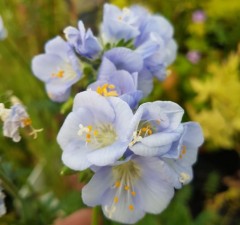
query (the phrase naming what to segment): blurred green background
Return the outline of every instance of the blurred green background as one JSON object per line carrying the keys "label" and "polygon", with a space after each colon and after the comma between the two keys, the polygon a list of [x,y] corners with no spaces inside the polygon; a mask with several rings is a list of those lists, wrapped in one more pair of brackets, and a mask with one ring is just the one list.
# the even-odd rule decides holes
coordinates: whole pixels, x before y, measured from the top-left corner
{"label": "blurred green background", "polygon": [[[194,166],[194,179],[191,184],[178,191],[168,208],[158,216],[148,215],[137,224],[169,225],[240,225],[240,70],[240,1],[236,0],[227,1],[221,0],[170,0],[129,1],[121,0],[113,0],[112,3],[122,7],[138,3],[148,7],[152,12],[162,14],[171,22],[175,30],[175,38],[178,44],[178,53],[176,61],[169,69],[170,74],[164,82],[155,81],[155,87],[152,94],[143,101],[166,100],[175,101],[185,109],[184,121],[192,120],[200,122],[203,128],[206,141],[200,150],[198,162]],[[62,35],[62,30],[69,25],[76,26],[78,20],[82,19],[87,27],[91,27],[96,34],[101,20],[103,0],[0,0],[0,14],[8,31],[8,38],[0,42],[0,102],[8,103],[7,93],[11,90],[26,106],[36,128],[44,128],[44,132],[40,133],[38,139],[34,140],[24,133],[20,143],[14,143],[0,134],[0,164],[7,176],[15,185],[24,198],[27,209],[26,221],[19,218],[20,213],[11,194],[6,192],[6,203],[8,213],[0,219],[0,225],[23,224],[45,225],[52,224],[56,218],[66,216],[79,209],[85,207],[81,201],[80,187],[77,183],[82,176],[61,176],[60,172],[63,166],[61,162],[61,151],[56,142],[56,136],[66,114],[59,113],[62,105],[50,101],[45,92],[43,83],[36,79],[31,72],[31,59],[35,55],[43,52],[45,42],[57,35]],[[201,21],[194,21],[192,17],[198,9],[205,14],[205,19]],[[73,92],[73,96],[77,90],[85,88],[88,81],[84,80]],[[118,224],[113,222],[104,220],[103,224]]]}

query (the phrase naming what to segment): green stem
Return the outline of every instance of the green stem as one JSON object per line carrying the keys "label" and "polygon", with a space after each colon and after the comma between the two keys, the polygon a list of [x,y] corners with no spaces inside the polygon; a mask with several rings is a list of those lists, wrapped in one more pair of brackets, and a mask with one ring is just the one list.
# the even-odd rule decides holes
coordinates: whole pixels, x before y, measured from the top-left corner
{"label": "green stem", "polygon": [[98,225],[99,219],[99,207],[97,206],[93,208],[93,212],[92,217],[91,225]]}

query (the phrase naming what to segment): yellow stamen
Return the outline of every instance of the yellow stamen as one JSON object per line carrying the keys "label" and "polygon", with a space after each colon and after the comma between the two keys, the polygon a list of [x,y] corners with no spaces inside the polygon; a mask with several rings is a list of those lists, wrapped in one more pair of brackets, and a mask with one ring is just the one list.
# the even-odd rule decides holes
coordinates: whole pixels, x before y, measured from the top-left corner
{"label": "yellow stamen", "polygon": [[119,200],[118,197],[114,197],[114,203],[118,203]]}
{"label": "yellow stamen", "polygon": [[106,96],[111,97],[117,97],[118,95],[116,91],[109,91],[111,92],[107,92],[106,95]]}
{"label": "yellow stamen", "polygon": [[29,118],[24,118],[22,121],[22,122],[25,128],[25,126],[30,126],[32,124],[32,120]]}
{"label": "yellow stamen", "polygon": [[89,129],[89,132],[93,131],[92,130],[92,126],[90,125],[86,127]]}
{"label": "yellow stamen", "polygon": [[132,191],[131,194],[132,196],[136,196],[136,192]]}
{"label": "yellow stamen", "polygon": [[109,84],[108,87],[110,89],[115,89],[115,85],[111,84]]}
{"label": "yellow stamen", "polygon": [[[96,90],[97,93],[103,96],[108,97],[114,97],[118,96],[118,94],[116,90],[113,89],[115,89],[115,85],[106,83],[106,84],[101,85],[103,86],[98,86]],[[111,90],[111,91],[109,90],[110,88]]]}
{"label": "yellow stamen", "polygon": [[129,210],[132,211],[134,210],[134,206],[132,205],[133,204],[129,205]]}
{"label": "yellow stamen", "polygon": [[187,151],[186,146],[183,146],[182,152],[180,153],[185,154],[186,154],[186,149]]}
{"label": "yellow stamen", "polygon": [[93,136],[97,136],[98,134],[98,130],[94,130],[93,134],[95,135]]}
{"label": "yellow stamen", "polygon": [[125,186],[124,188],[127,192],[130,188],[129,186]]}
{"label": "yellow stamen", "polygon": [[64,75],[64,71],[63,70],[59,70],[57,73],[53,73],[52,76],[53,77],[62,78]]}
{"label": "yellow stamen", "polygon": [[115,187],[118,188],[119,188],[121,183],[118,181],[115,182]]}
{"label": "yellow stamen", "polygon": [[102,95],[103,92],[101,87],[99,86],[98,85],[96,92],[101,95]]}
{"label": "yellow stamen", "polygon": [[91,136],[88,132],[86,135],[86,139],[91,139]]}

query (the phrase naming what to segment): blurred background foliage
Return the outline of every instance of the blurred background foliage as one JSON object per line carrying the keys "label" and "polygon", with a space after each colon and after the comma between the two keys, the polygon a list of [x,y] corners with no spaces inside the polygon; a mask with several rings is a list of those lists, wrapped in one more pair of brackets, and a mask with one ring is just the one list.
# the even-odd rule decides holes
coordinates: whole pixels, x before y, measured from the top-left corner
{"label": "blurred background foliage", "polygon": [[[141,1],[113,0],[112,3],[122,7],[137,3],[142,4],[155,13],[161,13],[173,24],[178,45],[178,55],[176,61],[169,69],[169,76],[163,83],[155,80],[155,88],[149,97],[143,101],[166,100],[175,101],[186,110],[184,121],[192,120],[200,122],[203,128],[206,141],[199,153],[199,159],[194,168],[195,176],[193,182],[177,192],[169,207],[159,216],[148,215],[137,224],[168,225],[240,225],[240,219],[240,108],[240,50],[239,46],[240,40],[239,24],[240,18],[240,2],[236,0],[227,1],[221,0],[170,0],[157,0]],[[44,89],[44,85],[31,74],[31,60],[34,55],[43,52],[45,42],[57,35],[62,35],[63,28],[69,25],[76,26],[78,20],[82,19],[87,26],[92,28],[97,33],[102,14],[103,0],[0,0],[0,14],[8,31],[8,38],[0,43],[0,102],[8,104],[8,94],[10,90],[24,102],[33,121],[35,127],[44,129],[37,139],[33,140],[24,133],[20,143],[14,143],[10,140],[0,136],[0,152],[1,160],[0,165],[8,179],[12,181],[24,199],[25,219],[20,218],[21,209],[10,194],[6,191],[7,214],[0,219],[0,225],[25,224],[41,225],[52,224],[56,218],[66,216],[84,206],[81,200],[80,189],[82,185],[77,181],[86,179],[86,174],[63,176],[59,175],[63,166],[61,162],[61,151],[56,142],[56,136],[65,116],[61,111],[62,106],[49,100]],[[72,92],[76,93],[86,87],[88,80],[82,80]],[[193,18],[194,13],[199,10],[204,16],[203,20],[197,21]],[[110,221],[102,221],[106,224],[118,224]]]}

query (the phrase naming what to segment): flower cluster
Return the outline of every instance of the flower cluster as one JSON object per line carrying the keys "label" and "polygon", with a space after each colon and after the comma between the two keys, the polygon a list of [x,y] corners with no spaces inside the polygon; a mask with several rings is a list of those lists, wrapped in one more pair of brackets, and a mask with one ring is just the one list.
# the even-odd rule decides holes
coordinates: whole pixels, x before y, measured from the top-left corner
{"label": "flower cluster", "polygon": [[153,77],[163,81],[167,72],[167,67],[175,60],[177,47],[173,37],[173,29],[170,23],[162,16],[152,14],[140,6],[121,9],[113,5],[105,4],[99,37],[95,36],[90,29],[86,29],[82,21],[78,21],[78,28],[70,26],[64,29],[66,41],[60,37],[56,37],[48,42],[45,47],[45,53],[34,57],[32,64],[33,73],[41,80],[45,82],[47,93],[53,101],[62,102],[67,100],[71,93],[71,86],[82,79],[85,66],[92,66],[92,70],[96,71],[97,79],[87,87],[87,90],[76,94],[72,110],[66,118],[57,136],[57,140],[63,151],[62,160],[65,165],[73,170],[80,171],[90,168],[95,173],[91,180],[82,190],[83,201],[89,206],[101,205],[104,213],[109,218],[124,223],[132,224],[138,221],[147,213],[157,214],[164,210],[174,195],[174,190],[191,181],[192,177],[192,166],[196,160],[198,148],[203,142],[203,136],[200,126],[194,122],[181,123],[184,111],[178,104],[168,101],[159,101],[144,103],[138,107],[139,101],[150,93],[153,87]]}
{"label": "flower cluster", "polygon": [[31,119],[27,112],[25,107],[24,106],[18,98],[14,96],[13,95],[10,99],[11,104],[12,104],[10,108],[5,108],[5,105],[2,103],[0,103],[0,119],[2,120],[3,124],[3,135],[10,138],[15,142],[19,142],[21,139],[21,135],[20,137],[19,130],[20,128],[24,128],[28,130],[31,137],[32,135],[34,139],[37,138],[38,132],[40,132],[44,129],[37,129],[33,128]]}

